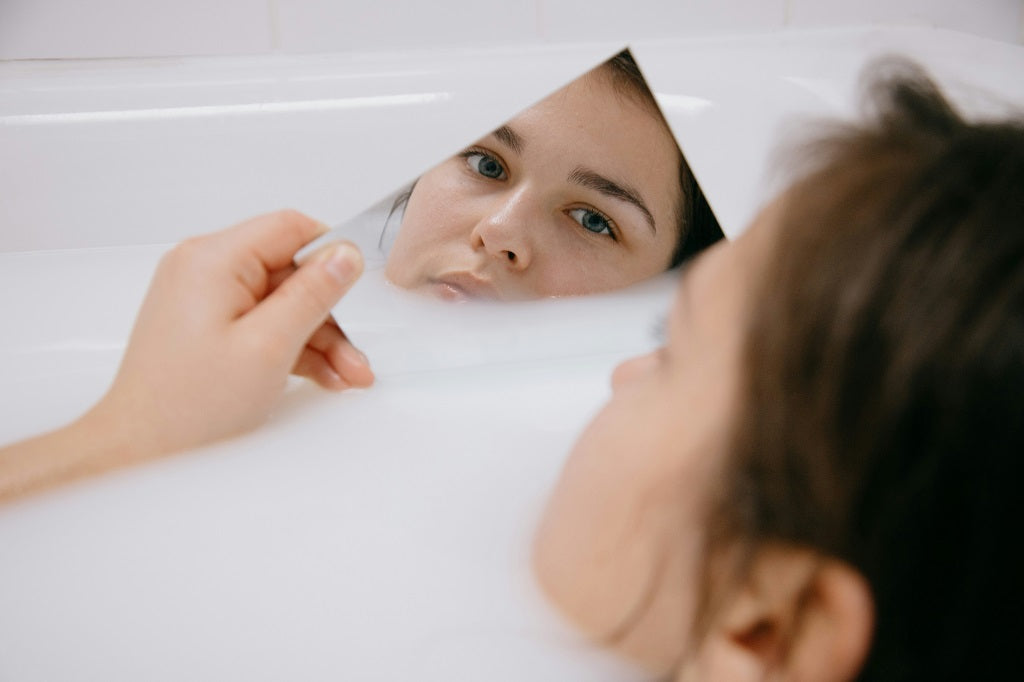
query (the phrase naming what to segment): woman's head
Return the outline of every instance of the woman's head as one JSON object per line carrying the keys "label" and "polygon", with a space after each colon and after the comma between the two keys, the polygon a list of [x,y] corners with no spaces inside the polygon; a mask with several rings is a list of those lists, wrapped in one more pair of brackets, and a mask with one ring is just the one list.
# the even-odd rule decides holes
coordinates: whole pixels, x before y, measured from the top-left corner
{"label": "woman's head", "polygon": [[1016,488],[1024,469],[1024,191],[1024,125],[967,124],[920,75],[900,67],[895,78],[878,80],[874,121],[865,126],[838,130],[810,149],[805,173],[736,243],[717,247],[690,266],[673,309],[667,348],[617,370],[615,396],[576,446],[538,536],[537,569],[544,588],[582,627],[663,671],[679,667],[709,679],[759,678],[767,671],[811,679],[924,679],[988,677],[1014,662],[1012,644],[1021,634],[1022,593],[1016,583],[1024,568],[1012,546],[1024,527],[1024,511]]}
{"label": "woman's head", "polygon": [[401,229],[388,257],[386,274],[394,284],[449,299],[488,298],[511,300],[606,291],[633,284],[662,271],[723,236],[632,58],[625,51],[527,110],[475,144],[419,177],[406,203]]}

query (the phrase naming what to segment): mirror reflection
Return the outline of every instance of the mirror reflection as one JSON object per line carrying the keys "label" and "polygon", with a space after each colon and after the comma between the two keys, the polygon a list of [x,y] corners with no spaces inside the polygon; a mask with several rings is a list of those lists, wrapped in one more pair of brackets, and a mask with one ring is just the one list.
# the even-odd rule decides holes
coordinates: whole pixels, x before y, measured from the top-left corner
{"label": "mirror reflection", "polygon": [[624,50],[423,174],[391,202],[387,224],[395,225],[379,242],[386,255],[385,276],[394,284],[444,301],[489,300],[514,301],[605,292],[629,286],[676,266],[687,257],[723,237],[721,231],[632,55]]}

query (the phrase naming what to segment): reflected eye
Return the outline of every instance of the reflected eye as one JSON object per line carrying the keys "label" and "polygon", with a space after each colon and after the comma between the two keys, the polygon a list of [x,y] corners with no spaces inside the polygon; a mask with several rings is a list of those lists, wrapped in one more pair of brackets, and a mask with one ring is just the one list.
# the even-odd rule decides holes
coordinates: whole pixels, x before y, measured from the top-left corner
{"label": "reflected eye", "polygon": [[495,157],[479,151],[470,151],[463,154],[467,164],[473,171],[482,176],[492,179],[503,180],[507,177],[502,163]]}
{"label": "reflected eye", "polygon": [[568,214],[581,225],[585,229],[596,234],[603,234],[617,241],[618,239],[613,229],[613,225],[609,218],[598,212],[590,209],[579,208],[568,210]]}

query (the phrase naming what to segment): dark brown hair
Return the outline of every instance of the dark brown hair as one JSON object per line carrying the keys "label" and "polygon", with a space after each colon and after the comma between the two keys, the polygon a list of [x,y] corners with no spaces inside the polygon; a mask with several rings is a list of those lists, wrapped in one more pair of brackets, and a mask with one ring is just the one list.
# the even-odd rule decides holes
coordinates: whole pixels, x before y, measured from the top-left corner
{"label": "dark brown hair", "polygon": [[[713,211],[680,150],[678,171],[680,194],[677,202],[676,213],[678,236],[669,266],[670,270],[724,237],[722,230]],[[597,67],[608,74],[616,91],[626,94],[660,120],[672,137],[669,127],[632,54],[627,48]]]}
{"label": "dark brown hair", "polygon": [[[877,66],[869,101],[876,107],[868,125],[839,129],[806,149],[810,172],[783,197],[782,222],[746,337],[744,404],[723,493],[712,516],[708,567],[728,574],[708,575],[709,583],[736,587],[759,547],[775,541],[811,548],[849,563],[869,581],[877,614],[872,646],[860,680],[997,679],[1020,668],[1017,648],[1024,637],[1024,554],[1017,545],[1024,536],[1024,224],[1024,125],[1021,121],[966,123],[916,66],[890,61]],[[742,557],[723,565],[722,556]]]}

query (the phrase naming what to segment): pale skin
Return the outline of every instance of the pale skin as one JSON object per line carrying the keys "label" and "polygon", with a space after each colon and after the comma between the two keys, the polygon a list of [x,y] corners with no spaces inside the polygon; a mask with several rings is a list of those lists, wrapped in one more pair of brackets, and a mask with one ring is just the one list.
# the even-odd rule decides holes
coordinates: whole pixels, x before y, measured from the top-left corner
{"label": "pale skin", "polygon": [[680,153],[664,122],[645,106],[617,89],[599,67],[512,119],[503,127],[419,177],[406,207],[401,230],[389,255],[385,275],[396,285],[450,301],[477,298],[517,300],[601,292],[628,286],[666,270],[678,239],[677,214],[680,197],[679,174]]}
{"label": "pale skin", "polygon": [[760,550],[751,577],[713,618],[711,630],[700,639],[694,629],[705,557],[703,552],[707,514],[728,456],[729,436],[742,397],[739,387],[745,313],[757,303],[753,275],[767,260],[776,237],[776,217],[784,202],[776,201],[737,242],[717,244],[686,269],[669,317],[667,343],[655,352],[623,363],[613,373],[613,397],[582,434],[567,462],[536,535],[534,569],[545,593],[580,629],[660,675],[679,680],[846,680],[854,678],[866,655],[872,627],[872,601],[866,582],[847,565],[806,549],[773,545]]}
{"label": "pale skin", "polygon": [[329,317],[329,311],[362,273],[362,257],[352,244],[335,243],[325,246],[295,268],[291,262],[296,250],[327,230],[325,225],[293,211],[282,211],[255,218],[220,232],[184,241],[162,259],[137,318],[122,364],[110,389],[87,413],[71,424],[44,435],[0,449],[0,501],[8,501],[83,477],[217,440],[250,429],[265,420],[284,389],[290,370],[330,390],[370,386],[374,377],[367,361]]}

